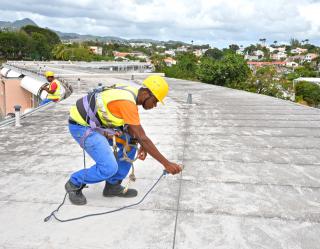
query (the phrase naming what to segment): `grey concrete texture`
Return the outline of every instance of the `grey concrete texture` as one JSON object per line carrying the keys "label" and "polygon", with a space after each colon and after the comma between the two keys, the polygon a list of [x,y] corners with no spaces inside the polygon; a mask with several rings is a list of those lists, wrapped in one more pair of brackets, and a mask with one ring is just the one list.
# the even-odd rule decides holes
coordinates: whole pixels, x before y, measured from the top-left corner
{"label": "grey concrete texture", "polygon": [[[167,78],[170,85],[170,92],[165,106],[160,105],[151,111],[146,111],[140,108],[142,125],[161,152],[170,160],[183,164],[185,168],[181,174],[176,176],[166,175],[141,205],[115,213],[62,224],[53,219],[44,224],[43,219],[61,202],[64,195],[64,184],[72,172],[83,167],[82,150],[69,134],[67,122],[69,108],[78,99],[101,82],[107,84],[118,83],[111,77],[98,77],[99,72],[104,75],[106,71],[95,69],[92,77],[86,76],[81,79],[81,89],[77,88],[77,74],[84,72],[90,74],[91,70],[83,65],[59,68],[56,64],[52,69],[49,63],[45,69],[69,74],[63,78],[75,88],[70,97],[56,104],[51,104],[22,120],[22,127],[18,128],[10,125],[0,129],[0,223],[0,248],[105,248],[122,249],[163,248],[196,249],[201,248],[240,249],[316,249],[320,246],[320,110],[266,96],[195,82]],[[138,197],[132,199],[106,198],[102,196],[103,183],[91,185],[83,191],[88,200],[87,206],[72,206],[68,200],[57,215],[61,218],[70,218],[94,212],[106,211],[139,201],[161,174],[163,167],[149,156],[145,161],[137,161],[135,165],[137,180],[132,186],[139,191]],[[186,104],[188,93],[192,93],[193,105]],[[118,80],[130,80],[131,74],[123,74]],[[26,63],[25,68],[36,68],[33,63]],[[94,162],[87,156],[87,166]]]}

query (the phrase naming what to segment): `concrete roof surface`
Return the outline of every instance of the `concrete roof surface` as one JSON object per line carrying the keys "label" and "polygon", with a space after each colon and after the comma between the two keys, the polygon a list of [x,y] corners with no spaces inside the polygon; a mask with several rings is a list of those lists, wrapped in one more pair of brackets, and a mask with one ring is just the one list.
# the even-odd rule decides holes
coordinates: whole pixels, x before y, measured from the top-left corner
{"label": "concrete roof surface", "polygon": [[[271,97],[195,82],[167,78],[170,85],[170,92],[165,104],[149,111],[140,109],[143,127],[162,153],[169,159],[185,165],[184,171],[178,176],[165,176],[141,205],[115,213],[62,224],[53,219],[44,224],[43,220],[61,201],[65,192],[64,185],[71,173],[83,167],[82,151],[69,134],[67,122],[69,108],[80,97],[103,81],[106,85],[132,78],[129,73],[115,79],[110,76],[98,77],[98,73],[105,74],[102,70],[94,69],[94,75],[90,77],[90,69],[81,67],[61,68],[56,64],[52,70],[58,73],[67,73],[64,79],[74,87],[74,92],[70,97],[56,104],[50,104],[22,120],[22,127],[16,128],[10,125],[0,129],[0,160],[1,164],[0,179],[0,248],[65,248],[162,249],[171,248],[188,249],[206,248],[233,249],[239,248],[266,249],[318,249],[320,245],[320,110],[307,107]],[[93,212],[105,211],[138,201],[162,173],[162,166],[151,157],[136,163],[137,182],[132,185],[139,191],[138,197],[132,199],[106,198],[102,196],[103,183],[92,185],[83,191],[88,200],[87,206],[73,206],[68,200],[57,215],[62,218],[69,218]],[[193,105],[186,104],[187,93],[192,93]],[[80,90],[77,86],[78,73],[88,73],[82,76]],[[87,156],[89,166],[93,161]],[[26,67],[33,68],[32,63]],[[51,69],[48,63],[47,70]]]}

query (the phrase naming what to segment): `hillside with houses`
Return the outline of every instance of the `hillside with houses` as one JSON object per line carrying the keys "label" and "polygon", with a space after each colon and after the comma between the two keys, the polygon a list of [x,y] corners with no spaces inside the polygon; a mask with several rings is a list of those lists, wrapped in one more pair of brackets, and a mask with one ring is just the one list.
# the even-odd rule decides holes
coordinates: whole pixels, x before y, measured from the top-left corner
{"label": "hillside with houses", "polygon": [[0,60],[4,61],[11,60],[47,60],[70,61],[87,61],[136,62],[147,63],[146,71],[163,73],[168,77],[191,80],[248,91],[294,101],[311,106],[318,107],[320,103],[320,80],[318,80],[320,67],[320,48],[307,39],[301,41],[294,38],[282,42],[274,41],[270,43],[265,38],[257,40],[255,44],[245,46],[231,43],[228,47],[220,49],[206,44],[195,44],[193,40],[188,43],[177,41],[161,41],[146,39],[127,39],[108,37],[74,36],[68,36],[59,32],[37,26],[29,20],[27,26],[16,26],[24,22],[15,22],[15,28],[8,28],[8,22],[0,31]]}

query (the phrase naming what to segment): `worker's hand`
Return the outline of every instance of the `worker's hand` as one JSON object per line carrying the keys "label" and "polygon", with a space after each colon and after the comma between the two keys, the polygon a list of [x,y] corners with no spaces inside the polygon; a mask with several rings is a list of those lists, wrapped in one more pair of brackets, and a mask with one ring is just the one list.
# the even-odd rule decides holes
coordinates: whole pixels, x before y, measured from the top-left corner
{"label": "worker's hand", "polygon": [[145,152],[145,151],[142,146],[141,146],[138,151],[138,159],[142,160],[146,160],[145,159],[147,156],[147,152]]}
{"label": "worker's hand", "polygon": [[182,166],[179,165],[175,163],[169,162],[168,164],[164,165],[165,169],[170,173],[174,175],[175,174],[177,174],[182,171]]}
{"label": "worker's hand", "polygon": [[[113,134],[107,133],[109,132],[104,131],[103,134],[107,139],[113,139]],[[123,133],[122,132],[117,130],[114,135],[118,137],[122,136]]]}
{"label": "worker's hand", "polygon": [[123,132],[119,130],[116,130],[115,132],[115,136],[119,137],[123,135]]}

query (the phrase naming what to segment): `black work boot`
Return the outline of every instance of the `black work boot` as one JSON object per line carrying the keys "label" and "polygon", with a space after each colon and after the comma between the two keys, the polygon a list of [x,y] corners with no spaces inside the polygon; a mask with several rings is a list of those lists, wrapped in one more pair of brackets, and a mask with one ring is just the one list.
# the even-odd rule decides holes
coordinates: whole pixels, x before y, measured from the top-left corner
{"label": "black work boot", "polygon": [[84,184],[82,187],[78,187],[75,185],[69,180],[65,185],[65,188],[69,196],[69,198],[72,204],[77,205],[85,205],[87,202],[86,197],[83,195],[82,190],[85,186]]}
{"label": "black work boot", "polygon": [[105,187],[103,191],[103,196],[106,197],[112,197],[116,196],[121,197],[126,197],[128,198],[137,196],[137,190],[129,188],[127,192],[124,193],[125,186],[124,188],[121,184],[122,183],[111,184],[106,181],[105,183]]}

